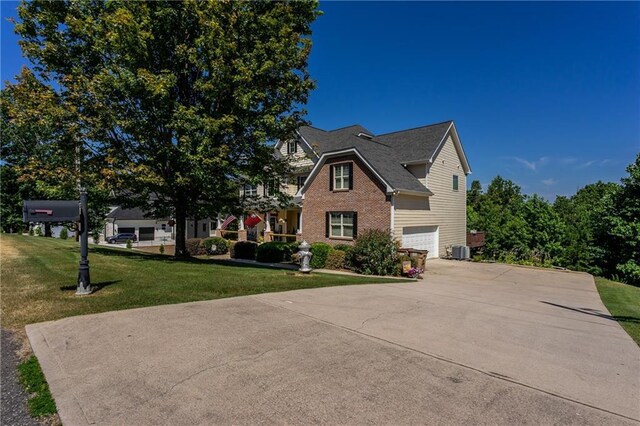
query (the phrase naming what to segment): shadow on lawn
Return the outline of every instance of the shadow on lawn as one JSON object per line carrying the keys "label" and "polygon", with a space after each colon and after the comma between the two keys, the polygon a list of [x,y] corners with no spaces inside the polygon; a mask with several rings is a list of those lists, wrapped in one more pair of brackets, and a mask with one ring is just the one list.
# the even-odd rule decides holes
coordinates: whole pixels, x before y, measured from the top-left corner
{"label": "shadow on lawn", "polygon": [[614,321],[622,321],[636,323],[640,323],[640,318],[627,316],[614,316],[606,314],[598,310],[593,309],[589,308],[576,308],[545,301],[539,301],[542,303],[553,306],[589,315],[595,316],[606,319]]}
{"label": "shadow on lawn", "polygon": [[[150,260],[163,262],[189,264],[207,264],[240,268],[255,268],[290,271],[288,268],[279,268],[275,266],[247,263],[234,262],[222,259],[206,259],[194,257],[178,258],[163,254],[146,253],[127,249],[122,249],[98,246],[89,247],[89,254],[96,254],[106,256],[112,256],[125,257],[133,260],[148,261]],[[70,251],[77,251],[77,248],[69,248]]]}
{"label": "shadow on lawn", "polygon": [[[99,291],[105,287],[121,282],[123,280],[112,280],[110,281],[106,281],[94,283],[91,284],[92,289],[92,293],[95,293]],[[61,286],[60,289],[62,291],[74,291],[77,289],[77,285],[69,285],[67,286]]]}

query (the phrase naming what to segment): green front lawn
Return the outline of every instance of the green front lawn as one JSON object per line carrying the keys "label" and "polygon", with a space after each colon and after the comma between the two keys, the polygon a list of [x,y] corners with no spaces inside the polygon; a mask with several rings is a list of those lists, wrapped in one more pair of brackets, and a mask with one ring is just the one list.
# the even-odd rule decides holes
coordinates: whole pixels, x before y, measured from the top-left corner
{"label": "green front lawn", "polygon": [[595,279],[598,291],[603,302],[611,314],[635,341],[640,346],[640,288],[625,284],[608,280],[597,276]]}
{"label": "green front lawn", "polygon": [[170,257],[91,245],[89,257],[92,283],[95,291],[92,295],[80,297],[75,295],[79,250],[78,244],[74,241],[3,234],[0,240],[1,266],[1,291],[2,327],[19,329],[28,324],[78,315],[165,304],[169,304],[299,289],[353,284],[397,282],[397,280],[322,274],[303,275],[290,271],[261,268],[252,266],[224,264],[220,261],[200,259],[175,260]]}

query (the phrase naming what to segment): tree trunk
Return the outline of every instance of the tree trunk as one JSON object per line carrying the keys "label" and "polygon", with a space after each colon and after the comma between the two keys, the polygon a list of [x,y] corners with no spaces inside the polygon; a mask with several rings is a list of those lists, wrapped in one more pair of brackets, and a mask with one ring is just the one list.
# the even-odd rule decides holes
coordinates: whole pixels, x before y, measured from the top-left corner
{"label": "tree trunk", "polygon": [[187,257],[185,234],[186,234],[186,215],[185,208],[181,205],[177,205],[175,208],[175,227],[176,225],[175,257]]}
{"label": "tree trunk", "polygon": [[45,226],[44,235],[46,237],[52,237],[52,233],[51,224],[47,222],[45,222]]}

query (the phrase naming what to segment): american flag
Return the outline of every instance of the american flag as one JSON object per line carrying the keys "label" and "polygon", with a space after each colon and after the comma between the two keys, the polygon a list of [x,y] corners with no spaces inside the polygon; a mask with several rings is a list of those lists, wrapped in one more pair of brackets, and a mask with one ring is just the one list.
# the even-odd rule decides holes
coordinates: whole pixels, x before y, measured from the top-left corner
{"label": "american flag", "polygon": [[235,216],[230,214],[223,222],[221,225],[221,229],[226,229],[230,223],[237,219]]}

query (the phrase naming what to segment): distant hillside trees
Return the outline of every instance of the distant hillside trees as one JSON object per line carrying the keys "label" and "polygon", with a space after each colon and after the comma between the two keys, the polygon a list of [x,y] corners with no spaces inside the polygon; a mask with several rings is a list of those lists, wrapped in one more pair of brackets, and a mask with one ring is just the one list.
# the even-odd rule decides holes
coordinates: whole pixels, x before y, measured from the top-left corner
{"label": "distant hillside trees", "polygon": [[634,162],[627,168],[628,176],[622,179],[621,184],[597,182],[586,186],[570,197],[560,196],[551,204],[536,194],[531,196],[523,195],[519,186],[497,175],[489,185],[484,193],[478,181],[473,181],[468,192],[467,215],[468,229],[485,231],[486,244],[482,253],[483,258],[511,262],[547,266],[556,265],[619,279],[630,284],[640,285],[640,153]]}

